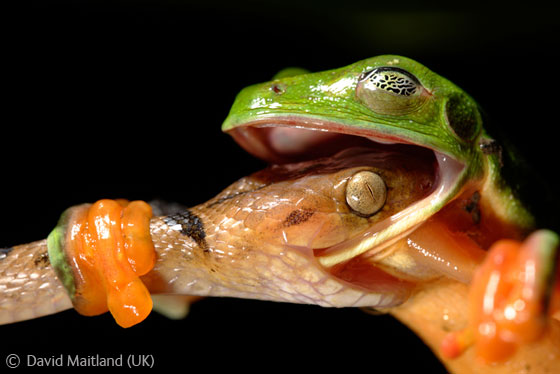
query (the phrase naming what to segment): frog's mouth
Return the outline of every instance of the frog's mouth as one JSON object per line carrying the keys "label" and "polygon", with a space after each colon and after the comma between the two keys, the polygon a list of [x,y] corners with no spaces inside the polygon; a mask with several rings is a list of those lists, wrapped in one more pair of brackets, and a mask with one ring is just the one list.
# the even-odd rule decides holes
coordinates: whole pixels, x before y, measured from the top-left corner
{"label": "frog's mouth", "polygon": [[[462,188],[466,169],[465,164],[435,149],[431,149],[407,139],[375,129],[355,128],[327,121],[309,121],[287,116],[253,120],[238,126],[228,131],[239,144],[250,153],[264,160],[274,163],[288,163],[311,160],[329,156],[348,148],[358,146],[380,151],[392,147],[399,150],[417,147],[422,148],[422,154],[432,154],[425,160],[434,165],[434,179],[432,187],[426,196],[387,218],[370,226],[368,230],[355,237],[333,246],[315,251],[315,256],[320,265],[342,280],[371,291],[379,292],[379,284],[372,285],[372,279],[384,279],[385,284],[392,282],[388,279],[392,277],[398,281],[409,281],[411,274],[390,272],[386,274],[386,269],[371,260],[376,255],[404,240],[413,232],[443,207],[457,196]],[[392,305],[402,302],[393,298]],[[363,266],[366,258],[368,266]],[[398,277],[399,273],[405,277]]]}

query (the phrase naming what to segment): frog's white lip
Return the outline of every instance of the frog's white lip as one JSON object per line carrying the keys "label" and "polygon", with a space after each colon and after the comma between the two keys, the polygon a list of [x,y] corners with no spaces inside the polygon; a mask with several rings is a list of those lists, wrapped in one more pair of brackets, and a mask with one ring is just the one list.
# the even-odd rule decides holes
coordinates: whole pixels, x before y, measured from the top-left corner
{"label": "frog's white lip", "polygon": [[[266,118],[250,121],[229,131],[236,141],[250,153],[269,162],[280,163],[296,161],[324,156],[342,149],[346,146],[345,141],[366,143],[370,146],[375,143],[390,144],[408,144],[428,148],[422,144],[416,144],[409,140],[371,129],[355,128],[332,122],[327,122],[315,119],[302,119],[296,116]],[[459,194],[466,170],[465,164],[432,148],[436,158],[438,170],[433,190],[429,195],[390,217],[376,224],[360,236],[323,251],[317,259],[325,267],[331,267],[358,256],[375,248],[380,250],[411,232]]]}

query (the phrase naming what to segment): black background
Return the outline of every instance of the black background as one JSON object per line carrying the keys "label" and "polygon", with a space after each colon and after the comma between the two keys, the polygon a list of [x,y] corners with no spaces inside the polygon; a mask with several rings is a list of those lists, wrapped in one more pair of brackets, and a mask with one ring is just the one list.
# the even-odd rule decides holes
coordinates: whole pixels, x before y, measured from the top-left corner
{"label": "black background", "polygon": [[[22,2],[23,7],[7,14],[2,50],[4,106],[0,150],[2,198],[0,246],[6,247],[45,238],[65,207],[102,198],[163,199],[194,205],[210,198],[234,180],[263,166],[219,130],[237,91],[250,84],[265,81],[284,66],[300,66],[316,71],[343,66],[379,54],[393,53],[410,56],[458,84],[477,99],[500,130],[510,136],[538,173],[553,184],[557,170],[558,64],[554,54],[558,47],[558,22],[554,11],[533,1],[530,6],[504,6],[470,3],[458,8],[433,3],[361,1],[328,2],[278,1],[262,2],[170,1],[54,2]],[[67,353],[92,354],[146,353],[154,355],[156,366],[192,369],[201,362],[205,369],[287,370],[336,368],[377,372],[425,371],[442,374],[445,370],[414,335],[387,315],[374,317],[353,309],[336,309],[232,299],[206,299],[194,305],[190,317],[175,323],[155,314],[138,326],[125,330],[115,325],[109,316],[82,318],[73,311],[0,328],[2,352],[39,355]],[[558,224],[551,211],[550,226]]]}

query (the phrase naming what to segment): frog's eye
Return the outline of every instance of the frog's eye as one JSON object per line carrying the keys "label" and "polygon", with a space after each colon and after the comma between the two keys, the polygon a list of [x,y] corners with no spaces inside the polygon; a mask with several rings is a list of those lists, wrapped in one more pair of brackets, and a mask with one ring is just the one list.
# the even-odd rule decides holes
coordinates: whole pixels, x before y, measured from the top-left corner
{"label": "frog's eye", "polygon": [[426,90],[421,84],[416,77],[402,69],[394,67],[380,67],[364,73],[360,76],[356,91],[358,99],[373,111],[380,114],[397,115],[405,114],[413,111],[420,107],[425,101],[428,96]]}
{"label": "frog's eye", "polygon": [[376,213],[385,205],[387,194],[387,188],[381,176],[371,171],[360,171],[353,175],[347,183],[346,188],[346,201],[350,208],[357,214],[364,217],[368,217]]}
{"label": "frog's eye", "polygon": [[447,100],[445,107],[445,113],[447,122],[453,131],[460,139],[468,141],[473,140],[480,130],[481,126],[480,114],[476,105],[473,100],[463,94],[454,94]]}

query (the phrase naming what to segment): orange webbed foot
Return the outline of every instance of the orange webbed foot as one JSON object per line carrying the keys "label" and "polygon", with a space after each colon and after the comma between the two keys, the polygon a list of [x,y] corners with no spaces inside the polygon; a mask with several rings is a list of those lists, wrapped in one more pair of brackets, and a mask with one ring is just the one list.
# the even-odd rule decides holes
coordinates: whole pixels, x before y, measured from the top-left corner
{"label": "orange webbed foot", "polygon": [[539,230],[530,235],[525,241],[501,240],[495,243],[489,250],[485,259],[476,272],[471,285],[469,297],[469,326],[464,330],[449,334],[441,345],[442,354],[450,359],[456,357],[473,344],[477,357],[486,363],[503,362],[514,354],[519,345],[536,341],[544,334],[551,318],[557,318],[560,313],[560,281],[557,275],[559,268],[558,250],[560,241],[558,235],[548,230]]}

